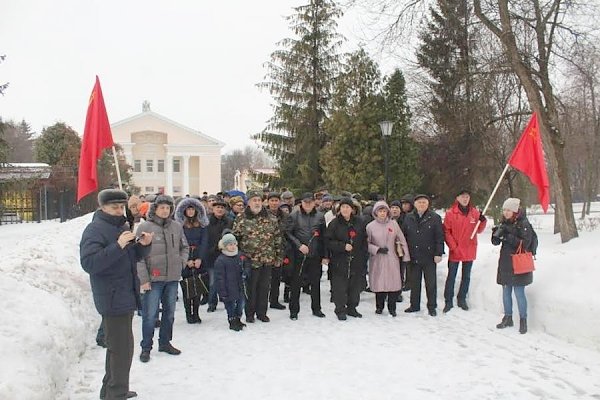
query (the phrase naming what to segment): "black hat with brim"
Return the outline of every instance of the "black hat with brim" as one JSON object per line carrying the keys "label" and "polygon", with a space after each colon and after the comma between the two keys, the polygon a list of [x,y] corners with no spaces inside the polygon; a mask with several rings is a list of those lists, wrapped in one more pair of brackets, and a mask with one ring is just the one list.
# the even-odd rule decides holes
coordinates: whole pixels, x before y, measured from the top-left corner
{"label": "black hat with brim", "polygon": [[427,201],[431,201],[430,197],[428,195],[424,194],[418,194],[414,197],[413,202],[415,202],[419,199],[423,199],[422,198],[429,200]]}
{"label": "black hat with brim", "polygon": [[308,192],[304,192],[306,193],[303,193],[300,199],[303,201],[314,201],[314,197],[313,193]]}

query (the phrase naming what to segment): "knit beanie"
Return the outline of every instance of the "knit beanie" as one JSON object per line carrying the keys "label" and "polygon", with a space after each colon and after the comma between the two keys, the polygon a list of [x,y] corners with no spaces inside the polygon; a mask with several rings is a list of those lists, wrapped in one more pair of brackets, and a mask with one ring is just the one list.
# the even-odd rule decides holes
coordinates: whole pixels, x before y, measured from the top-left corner
{"label": "knit beanie", "polygon": [[228,244],[238,244],[236,237],[232,234],[230,233],[226,233],[221,239],[219,242],[219,247],[220,249],[224,249]]}
{"label": "knit beanie", "polygon": [[516,213],[519,211],[520,203],[520,199],[516,198],[507,198],[503,204],[502,208],[513,212]]}

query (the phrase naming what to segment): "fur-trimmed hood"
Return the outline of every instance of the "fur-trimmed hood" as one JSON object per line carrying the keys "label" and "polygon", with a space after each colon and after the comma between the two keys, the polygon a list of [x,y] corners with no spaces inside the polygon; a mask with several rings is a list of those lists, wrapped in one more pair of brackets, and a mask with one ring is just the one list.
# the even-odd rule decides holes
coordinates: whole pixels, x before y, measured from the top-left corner
{"label": "fur-trimmed hood", "polygon": [[185,218],[185,210],[190,207],[193,207],[196,211],[195,219],[199,222],[201,227],[205,227],[209,225],[209,221],[206,210],[203,204],[198,200],[194,198],[186,198],[178,203],[175,213],[175,220],[183,224]]}
{"label": "fur-trimmed hood", "polygon": [[168,217],[166,219],[166,223],[173,217],[174,209],[174,199],[170,196],[164,195],[160,195],[155,198],[154,202],[150,205],[147,216],[147,220],[152,220],[156,222],[159,221],[155,219],[156,215],[156,209],[158,204],[169,204],[170,208],[170,212]]}

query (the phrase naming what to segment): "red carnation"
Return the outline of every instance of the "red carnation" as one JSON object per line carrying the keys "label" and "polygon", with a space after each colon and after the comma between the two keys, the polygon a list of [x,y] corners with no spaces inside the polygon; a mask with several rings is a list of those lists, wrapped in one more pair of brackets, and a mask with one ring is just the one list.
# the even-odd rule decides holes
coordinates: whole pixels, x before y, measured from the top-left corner
{"label": "red carnation", "polygon": [[283,260],[283,264],[286,265],[288,265],[290,263],[290,259],[287,257],[286,256]]}
{"label": "red carnation", "polygon": [[240,255],[240,259],[243,261],[247,259],[246,258],[244,255]]}
{"label": "red carnation", "polygon": [[388,231],[391,233],[393,233],[393,229],[392,228],[388,228]]}
{"label": "red carnation", "polygon": [[317,230],[316,229],[313,233],[314,238],[315,237],[319,237],[320,235],[319,231]]}
{"label": "red carnation", "polygon": [[356,231],[353,229],[352,228],[349,232],[349,236],[352,240],[353,239],[356,237]]}

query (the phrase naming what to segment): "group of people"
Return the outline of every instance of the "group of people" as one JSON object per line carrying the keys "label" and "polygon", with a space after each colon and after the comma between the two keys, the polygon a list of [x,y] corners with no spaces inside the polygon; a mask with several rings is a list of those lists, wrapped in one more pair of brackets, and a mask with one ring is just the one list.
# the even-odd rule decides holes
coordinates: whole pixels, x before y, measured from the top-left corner
{"label": "group of people", "polygon": [[[421,310],[421,284],[424,279],[428,314],[434,318],[437,314],[437,265],[448,247],[448,273],[444,291],[444,314],[453,310],[456,274],[462,262],[461,282],[456,298],[456,305],[466,311],[471,270],[477,249],[477,234],[484,231],[488,219],[472,204],[469,190],[460,190],[443,220],[431,207],[431,200],[427,195],[407,196],[389,203],[375,196],[365,204],[349,193],[334,197],[326,192],[302,194],[297,200],[291,191],[235,193],[175,199],[163,194],[141,199],[116,189],[105,189],[98,194],[99,208],[83,234],[81,242],[81,265],[89,273],[96,308],[102,317],[103,344],[107,347],[106,372],[100,394],[100,398],[119,399],[136,396],[129,389],[129,373],[133,352],[132,318],[135,310],[141,310],[142,320],[141,362],[150,361],[155,326],[159,325],[158,351],[173,355],[182,353],[172,343],[175,308],[181,284],[187,323],[200,324],[200,306],[206,304],[208,312],[215,312],[220,300],[225,306],[230,330],[239,331],[256,321],[269,322],[268,309],[288,310],[292,322],[299,318],[301,292],[310,293],[312,316],[323,318],[320,284],[323,270],[327,270],[336,317],[341,321],[363,317],[358,308],[362,291],[375,293],[375,314],[383,314],[386,304],[389,315],[397,317],[396,306],[402,299],[402,292],[410,290],[410,305],[404,312],[413,313]],[[497,328],[512,327],[512,291],[516,296],[520,318],[520,333],[527,332],[527,309],[524,287],[532,282],[532,273],[514,275],[511,256],[520,245],[527,249],[531,248],[534,233],[517,198],[504,201],[502,221],[493,229],[492,244],[501,246],[497,283],[502,284],[505,314]],[[280,284],[284,284],[283,301],[288,307],[280,302]]]}

